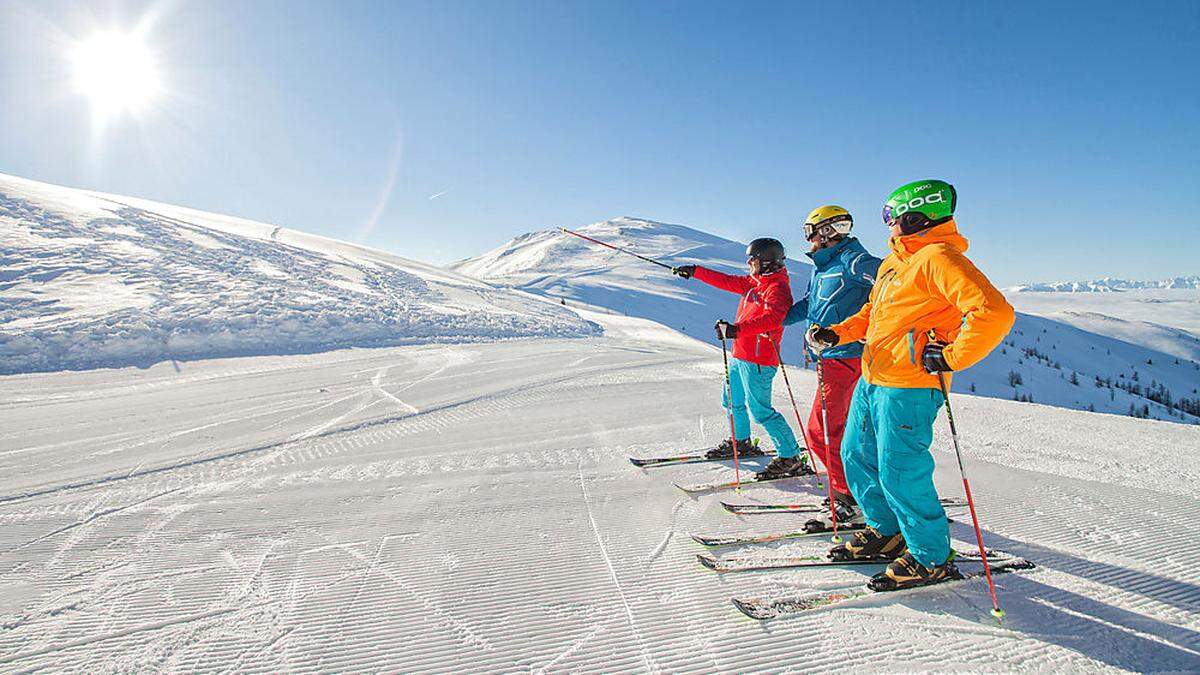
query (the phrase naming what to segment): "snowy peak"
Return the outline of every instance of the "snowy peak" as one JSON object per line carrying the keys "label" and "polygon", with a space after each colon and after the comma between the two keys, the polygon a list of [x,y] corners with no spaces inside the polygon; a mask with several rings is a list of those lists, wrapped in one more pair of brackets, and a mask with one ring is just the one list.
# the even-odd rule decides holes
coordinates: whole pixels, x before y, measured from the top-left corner
{"label": "snowy peak", "polygon": [[1106,277],[1097,280],[1024,284],[1003,289],[1007,292],[1062,292],[1073,293],[1094,292],[1098,293],[1153,289],[1200,289],[1200,276],[1192,275],[1154,281],[1135,281]]}
{"label": "snowy peak", "polygon": [[368,248],[261,223],[141,200],[59,187],[0,174],[0,340],[0,373],[151,364],[159,360],[321,351],[334,348],[519,337],[573,337],[596,334],[599,329],[569,310],[528,299],[454,272]]}
{"label": "snowy peak", "polygon": [[[713,343],[713,323],[720,318],[732,319],[736,312],[738,297],[694,280],[684,280],[655,265],[554,229],[524,234],[487,253],[452,265],[450,269],[498,284],[554,298],[567,305],[583,305],[609,312],[650,319],[704,342]],[[695,263],[730,273],[745,273],[745,244],[685,226],[632,217],[621,217],[570,229],[581,234],[673,266]],[[811,266],[791,260],[787,262],[794,296],[803,293],[811,273]],[[785,341],[783,352],[784,358],[796,363],[803,358],[799,341]]]}
{"label": "snowy peak", "polygon": [[[526,233],[483,255],[454,263],[450,268],[460,273],[483,279],[513,281],[510,277],[532,273],[537,270],[563,267],[568,260],[621,264],[629,261],[612,258],[621,254],[554,229]],[[651,257],[664,259],[668,264],[689,253],[694,254],[707,245],[725,248],[738,245],[730,241],[689,227],[624,216],[576,228],[567,228],[584,235]],[[649,264],[630,258],[636,266]]]}

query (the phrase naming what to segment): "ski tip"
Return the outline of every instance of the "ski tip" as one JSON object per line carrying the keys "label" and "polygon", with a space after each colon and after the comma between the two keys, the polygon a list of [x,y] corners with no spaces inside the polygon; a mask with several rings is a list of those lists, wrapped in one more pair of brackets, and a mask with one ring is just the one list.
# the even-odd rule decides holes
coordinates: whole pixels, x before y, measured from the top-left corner
{"label": "ski tip", "polygon": [[701,535],[695,534],[691,534],[690,536],[693,541],[703,546],[711,546],[710,539]]}
{"label": "ski tip", "polygon": [[644,467],[646,464],[645,460],[632,457],[627,458],[633,466],[638,467]]}
{"label": "ski tip", "polygon": [[704,554],[697,554],[696,558],[701,565],[711,570],[720,571],[719,566],[719,561],[711,556]]}
{"label": "ski tip", "polygon": [[730,602],[743,614],[757,621],[766,621],[769,619],[775,619],[779,614],[759,599],[750,599],[730,598]]}
{"label": "ski tip", "polygon": [[737,598],[731,598],[732,604],[741,612],[748,617],[758,621],[762,621],[771,617],[762,613],[757,605]]}

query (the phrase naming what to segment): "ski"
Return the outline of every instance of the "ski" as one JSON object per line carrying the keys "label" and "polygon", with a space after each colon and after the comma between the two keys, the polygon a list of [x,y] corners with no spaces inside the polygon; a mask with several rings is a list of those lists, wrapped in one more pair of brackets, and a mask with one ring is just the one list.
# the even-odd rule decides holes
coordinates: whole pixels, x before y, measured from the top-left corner
{"label": "ski", "polygon": [[[811,503],[733,503],[721,501],[722,506],[729,512],[740,515],[768,513],[813,512],[827,511],[827,507],[821,504]],[[944,498],[939,501],[945,507],[957,507],[966,505],[965,499],[957,498]]]}
{"label": "ski", "polygon": [[800,478],[806,478],[816,474],[807,474],[800,476],[787,476],[778,478],[758,479],[751,475],[739,482],[733,481],[710,482],[695,484],[687,484],[673,483],[675,487],[692,494],[734,488],[739,486],[748,486],[761,484],[783,480],[788,480]]}
{"label": "ski", "polygon": [[[818,531],[803,530],[751,535],[733,536],[708,535],[696,534],[691,535],[693,540],[706,547],[717,547],[758,544],[790,539],[797,539],[823,535],[831,532],[832,528]],[[857,532],[865,527],[861,524],[852,523],[848,526],[839,527],[839,532],[848,533]]]}
{"label": "ski", "polygon": [[[774,556],[752,555],[721,558],[717,558],[709,554],[697,554],[698,561],[708,569],[723,573],[816,567],[829,567],[871,565],[885,565],[891,562],[890,558],[843,560],[829,560],[824,552],[815,554],[796,556]],[[997,550],[988,550],[989,562],[994,561],[1003,562],[1015,559],[1013,555]],[[954,561],[978,562],[982,560],[977,553],[957,553]]]}
{"label": "ski", "polygon": [[[732,461],[732,457],[715,459],[711,459],[707,457],[708,450],[703,450],[692,453],[672,456],[642,458],[628,457],[629,461],[635,466],[641,468],[657,466],[674,465],[705,462]],[[752,459],[762,457],[774,457],[774,453],[767,453],[744,456],[743,459]]]}
{"label": "ski", "polygon": [[[813,610],[844,604],[860,598],[877,595],[907,594],[911,592],[963,582],[984,577],[982,566],[979,570],[964,573],[962,578],[950,579],[933,585],[883,592],[875,592],[864,586],[856,586],[843,589],[801,596],[771,599],[767,598],[732,598],[733,604],[746,615],[757,620],[765,620],[798,614]],[[993,575],[1036,569],[1036,564],[1023,558],[1012,558],[993,562],[990,567]]]}

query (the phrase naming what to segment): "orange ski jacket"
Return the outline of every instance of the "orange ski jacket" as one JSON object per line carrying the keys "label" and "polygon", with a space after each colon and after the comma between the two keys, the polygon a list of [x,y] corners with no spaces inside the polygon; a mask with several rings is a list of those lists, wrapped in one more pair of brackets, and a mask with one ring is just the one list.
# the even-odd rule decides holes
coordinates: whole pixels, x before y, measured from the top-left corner
{"label": "orange ski jacket", "polygon": [[839,343],[865,340],[862,362],[863,377],[872,384],[900,388],[935,388],[939,386],[936,374],[927,373],[921,365],[921,355],[933,332],[936,340],[947,345],[943,353],[947,364],[956,371],[965,369],[980,361],[1002,341],[1014,324],[1015,312],[1005,298],[965,256],[968,244],[952,220],[915,234],[890,238],[889,245],[892,251],[881,264],[869,300],[857,314],[830,328],[839,336]]}

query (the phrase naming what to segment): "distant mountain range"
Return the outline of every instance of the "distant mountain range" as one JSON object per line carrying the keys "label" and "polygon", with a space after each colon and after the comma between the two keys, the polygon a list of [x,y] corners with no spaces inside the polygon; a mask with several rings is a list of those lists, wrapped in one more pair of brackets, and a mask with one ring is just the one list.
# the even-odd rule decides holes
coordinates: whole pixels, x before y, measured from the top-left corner
{"label": "distant mountain range", "polygon": [[1068,292],[1072,293],[1087,292],[1115,292],[1150,289],[1200,289],[1200,276],[1192,275],[1156,281],[1132,281],[1107,277],[1095,280],[1081,281],[1026,284],[1005,288],[1005,292]]}

